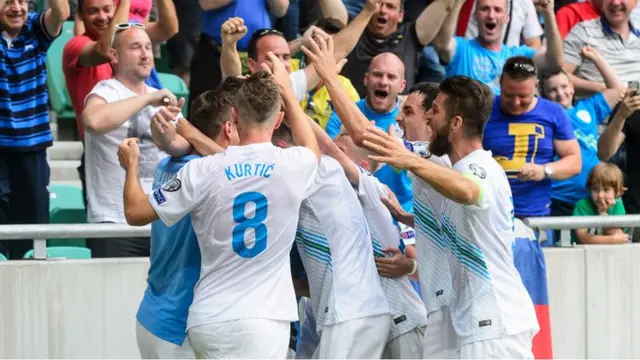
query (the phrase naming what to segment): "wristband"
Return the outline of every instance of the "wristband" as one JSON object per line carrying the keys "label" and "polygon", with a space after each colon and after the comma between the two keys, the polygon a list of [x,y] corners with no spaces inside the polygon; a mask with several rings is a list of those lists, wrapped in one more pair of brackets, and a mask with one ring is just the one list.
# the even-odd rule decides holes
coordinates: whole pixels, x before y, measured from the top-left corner
{"label": "wristband", "polygon": [[413,259],[411,259],[413,263],[413,267],[412,271],[407,275],[409,276],[414,275],[416,273],[417,269],[417,261]]}

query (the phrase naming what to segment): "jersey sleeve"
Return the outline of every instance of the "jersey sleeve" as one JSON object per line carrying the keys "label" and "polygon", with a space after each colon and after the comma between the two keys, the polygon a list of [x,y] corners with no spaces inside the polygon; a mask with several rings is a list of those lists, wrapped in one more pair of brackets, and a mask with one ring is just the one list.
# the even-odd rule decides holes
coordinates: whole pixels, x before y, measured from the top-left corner
{"label": "jersey sleeve", "polygon": [[601,124],[611,115],[612,109],[607,102],[603,94],[604,93],[599,93],[584,101],[584,106],[596,122],[597,124]]}
{"label": "jersey sleeve", "polygon": [[464,176],[471,180],[479,186],[480,193],[476,202],[468,206],[468,207],[480,210],[485,210],[490,206],[484,193],[492,190],[490,182],[494,176],[500,176],[500,174],[488,174],[486,168],[480,164],[472,162],[466,164],[462,164],[463,168],[458,170]]}
{"label": "jersey sleeve", "polygon": [[537,52],[539,51],[535,49],[525,45],[523,45],[512,48],[510,52],[510,57],[517,56],[523,56],[531,59]]}
{"label": "jersey sleeve", "polygon": [[333,111],[333,112],[329,118],[325,130],[327,134],[328,134],[330,138],[335,139],[339,133],[340,131],[341,125],[341,121],[336,111]]}
{"label": "jersey sleeve", "polygon": [[575,139],[575,135],[573,130],[573,126],[566,112],[557,105],[557,111],[553,111],[554,115],[554,126],[555,124],[554,133],[554,140],[568,140]]}
{"label": "jersey sleeve", "polygon": [[572,28],[578,21],[576,13],[568,6],[562,6],[556,13],[556,20],[559,32],[562,39],[564,40]]}
{"label": "jersey sleeve", "polygon": [[384,206],[379,199],[382,197],[386,197],[386,189],[379,180],[372,175],[369,174],[359,167],[358,167],[360,173],[357,194],[362,203],[364,208],[374,208],[378,206]]}
{"label": "jersey sleeve", "polygon": [[440,60],[441,65],[444,65],[448,71],[455,63],[459,62],[464,52],[468,51],[470,41],[462,37],[455,36],[454,39],[456,43],[454,52],[453,56],[448,64]]}
{"label": "jersey sleeve", "polygon": [[151,205],[160,219],[168,226],[172,226],[186,215],[196,208],[207,192],[207,186],[203,183],[211,177],[204,171],[202,159],[189,162],[180,170],[175,178],[155,189],[149,194],[149,200]]}

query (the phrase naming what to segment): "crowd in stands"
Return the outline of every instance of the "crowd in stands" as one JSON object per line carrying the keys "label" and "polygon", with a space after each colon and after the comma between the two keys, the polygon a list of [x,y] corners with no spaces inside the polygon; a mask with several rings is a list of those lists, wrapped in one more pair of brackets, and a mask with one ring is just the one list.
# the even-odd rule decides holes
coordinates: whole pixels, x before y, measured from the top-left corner
{"label": "crowd in stands", "polygon": [[[46,151],[54,141],[50,128],[45,63],[48,49],[66,21],[74,21],[74,37],[66,43],[62,56],[67,87],[76,115],[78,135],[85,147],[80,172],[89,223],[126,223],[122,198],[124,175],[117,158],[117,146],[127,137],[138,137],[142,158],[140,174],[144,189],[150,192],[156,165],[171,149],[160,150],[154,142],[152,120],[171,94],[162,85],[154,67],[154,46],[167,46],[172,71],[189,86],[190,96],[176,122],[176,131],[197,148],[208,146],[188,120],[194,101],[227,78],[259,71],[271,52],[286,65],[293,88],[304,111],[334,139],[343,132],[341,119],[334,113],[330,95],[301,49],[318,37],[333,36],[335,45],[334,56],[342,65],[340,81],[363,114],[378,127],[400,134],[411,142],[417,127],[429,125],[416,119],[429,91],[406,97],[410,89],[440,82],[448,76],[463,75],[485,82],[495,93],[493,110],[484,132],[484,145],[503,167],[511,183],[516,217],[640,214],[640,163],[632,161],[640,156],[640,65],[640,19],[636,0],[590,0],[583,2],[543,0],[266,0],[107,0],[49,0],[48,9],[30,13],[28,0],[1,0],[0,22],[3,32],[0,51],[0,224],[32,224],[49,222],[49,168]],[[93,257],[149,256],[149,239],[91,239]],[[383,165],[374,175],[391,188],[406,211],[412,211],[411,182],[406,173]],[[579,229],[572,235],[577,244],[626,243],[634,237],[623,229]],[[0,253],[16,260],[32,247],[31,240],[0,242]],[[118,32],[134,27],[144,30],[117,37]],[[559,239],[549,233],[545,244],[551,246]]]}

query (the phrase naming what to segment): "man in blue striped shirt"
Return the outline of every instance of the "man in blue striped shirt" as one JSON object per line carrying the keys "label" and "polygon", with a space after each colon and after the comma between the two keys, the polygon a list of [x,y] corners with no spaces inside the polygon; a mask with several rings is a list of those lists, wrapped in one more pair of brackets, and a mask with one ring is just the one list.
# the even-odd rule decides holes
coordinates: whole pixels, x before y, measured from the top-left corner
{"label": "man in blue striped shirt", "polygon": [[[47,188],[49,181],[49,167],[47,161],[46,148],[52,144],[53,139],[49,124],[47,80],[45,64],[47,51],[54,38],[59,35],[64,21],[70,16],[68,0],[51,0],[49,9],[42,13],[28,13],[28,0],[8,0],[0,2],[0,25],[3,35],[0,43],[0,224],[20,224],[49,223],[49,194]],[[12,259],[20,259],[32,246],[31,241],[23,240],[0,244],[0,252],[8,255]]]}

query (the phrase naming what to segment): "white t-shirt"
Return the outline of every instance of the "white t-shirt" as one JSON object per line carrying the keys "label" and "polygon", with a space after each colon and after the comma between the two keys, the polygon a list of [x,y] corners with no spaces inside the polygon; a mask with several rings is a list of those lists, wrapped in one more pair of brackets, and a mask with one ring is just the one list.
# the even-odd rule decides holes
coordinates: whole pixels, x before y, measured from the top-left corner
{"label": "white t-shirt", "polygon": [[[400,234],[399,227],[393,223],[393,218],[387,207],[382,203],[381,197],[387,197],[387,191],[384,185],[375,177],[361,169],[357,192],[369,227],[375,255],[377,257],[384,257],[383,248],[399,248]],[[387,297],[391,309],[392,319],[389,341],[418,327],[427,326],[427,315],[424,304],[411,284],[408,275],[394,278],[380,277],[383,290]]]}
{"label": "white t-shirt", "polygon": [[296,299],[291,279],[289,255],[294,240],[300,205],[317,169],[317,158],[309,149],[301,147],[281,149],[268,142],[243,146],[229,146],[225,152],[191,161],[180,170],[176,178],[150,193],[149,200],[160,218],[169,227],[189,213],[200,246],[202,266],[200,279],[195,288],[193,303],[190,308],[187,327],[247,318],[262,318],[289,321],[297,321]]}
{"label": "white t-shirt", "polygon": [[[508,0],[508,7],[513,6],[510,21],[510,26],[505,24],[503,27],[502,41],[504,41],[504,37],[508,35],[506,45],[511,46],[518,46],[523,44],[523,38],[528,39],[543,36],[543,31],[535,7],[532,1],[528,0]],[[470,39],[475,39],[478,35],[478,24],[472,15],[469,19],[467,29],[465,34],[465,38]],[[474,11],[478,1],[474,1],[474,6],[472,11]],[[509,34],[506,34],[507,28],[509,26]],[[507,8],[507,15],[509,12],[509,8]]]}
{"label": "white t-shirt", "polygon": [[[104,222],[127,223],[124,215],[123,192],[125,177],[125,172],[120,166],[117,153],[120,143],[127,138],[132,137],[138,138],[138,145],[141,153],[139,174],[142,186],[146,193],[150,192],[157,165],[167,154],[159,150],[153,142],[150,127],[151,119],[160,108],[152,106],[145,106],[119,127],[102,135],[95,135],[85,132],[85,167],[88,207],[87,222]],[[112,103],[138,96],[116,79],[109,79],[98,82],[84,101],[92,96],[99,96],[108,103]],[[147,94],[159,90],[146,86]]]}
{"label": "white t-shirt", "polygon": [[[428,313],[439,311],[442,307],[449,306],[456,295],[456,291],[452,283],[452,263],[454,267],[456,260],[452,247],[443,235],[441,223],[441,212],[446,198],[438,192],[429,184],[425,182],[418,177],[410,173],[413,186],[414,214],[414,227],[416,231],[416,248],[420,286],[424,303]],[[442,157],[432,156],[429,160],[442,166],[451,167],[450,159],[446,156]]]}
{"label": "white t-shirt", "polygon": [[340,164],[333,158],[322,156],[315,179],[308,192],[308,196],[302,203],[296,239],[297,246],[307,274],[311,295],[310,300],[316,320],[318,333],[325,326],[331,325],[358,318],[390,313],[387,299],[382,290],[373,255],[373,249],[364,214],[357,197]]}
{"label": "white t-shirt", "polygon": [[456,331],[460,345],[476,341],[493,339],[539,329],[533,303],[514,264],[512,249],[515,239],[512,195],[508,181],[503,169],[493,158],[490,151],[478,149],[457,162],[454,166],[455,170],[475,181],[481,187],[481,197],[475,205],[464,205],[447,200],[442,210],[442,220],[444,232],[449,243],[454,244],[458,260],[452,279],[457,295],[450,308],[454,327]]}

